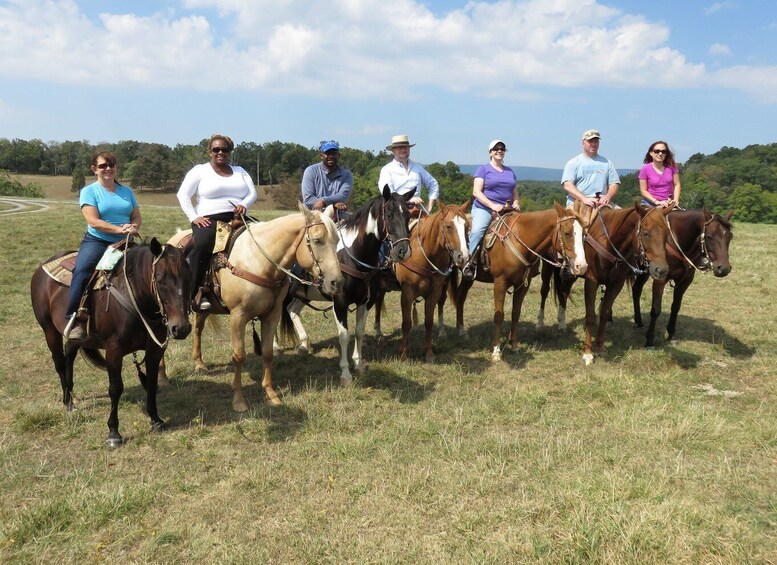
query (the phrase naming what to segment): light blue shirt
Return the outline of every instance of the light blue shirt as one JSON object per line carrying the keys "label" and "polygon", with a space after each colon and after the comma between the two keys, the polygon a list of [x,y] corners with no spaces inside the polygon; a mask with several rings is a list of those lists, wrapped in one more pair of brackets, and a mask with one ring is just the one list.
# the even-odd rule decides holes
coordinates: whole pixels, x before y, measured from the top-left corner
{"label": "light blue shirt", "polygon": [[[606,158],[600,155],[593,158],[581,153],[568,161],[564,168],[561,184],[570,180],[583,195],[590,197],[594,197],[596,193],[607,194],[609,186],[613,184],[620,184],[619,176],[613,164]],[[567,194],[567,205],[571,205],[575,200],[573,196]]]}
{"label": "light blue shirt", "polygon": [[322,162],[307,167],[304,171],[301,186],[303,202],[308,208],[312,208],[318,199],[322,199],[326,206],[347,201],[353,185],[352,172],[338,165],[334,170],[327,171]]}
{"label": "light blue shirt", "polygon": [[[110,192],[97,182],[86,186],[80,191],[79,202],[80,207],[87,205],[97,208],[99,218],[113,225],[119,226],[130,223],[132,211],[139,206],[131,189],[117,183],[115,192]],[[116,242],[125,238],[124,234],[110,234],[99,231],[89,225],[87,233],[105,241]]]}

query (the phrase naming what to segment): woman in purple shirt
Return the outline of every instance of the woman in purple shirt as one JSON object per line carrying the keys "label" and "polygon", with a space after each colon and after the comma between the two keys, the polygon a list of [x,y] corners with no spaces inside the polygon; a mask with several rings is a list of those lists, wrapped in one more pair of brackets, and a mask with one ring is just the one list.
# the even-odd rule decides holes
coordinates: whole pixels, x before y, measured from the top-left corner
{"label": "woman in purple shirt", "polygon": [[644,164],[638,175],[643,204],[654,207],[666,207],[672,204],[679,205],[681,186],[678,168],[673,154],[665,141],[656,141],[650,147],[644,159]]}
{"label": "woman in purple shirt", "polygon": [[506,152],[506,144],[500,140],[493,140],[489,145],[490,160],[488,164],[479,166],[474,175],[473,190],[474,204],[472,208],[472,225],[469,244],[470,260],[463,270],[463,276],[470,279],[475,277],[475,253],[481,242],[491,220],[492,212],[498,213],[507,208],[520,211],[516,176],[511,168],[503,164]]}

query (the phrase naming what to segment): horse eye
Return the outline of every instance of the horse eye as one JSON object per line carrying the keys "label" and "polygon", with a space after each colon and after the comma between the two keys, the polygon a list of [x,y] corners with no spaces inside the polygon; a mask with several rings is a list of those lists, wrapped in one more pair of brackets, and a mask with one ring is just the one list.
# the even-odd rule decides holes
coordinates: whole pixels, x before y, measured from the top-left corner
{"label": "horse eye", "polygon": [[323,240],[320,238],[314,238],[313,243],[316,245],[323,245]]}

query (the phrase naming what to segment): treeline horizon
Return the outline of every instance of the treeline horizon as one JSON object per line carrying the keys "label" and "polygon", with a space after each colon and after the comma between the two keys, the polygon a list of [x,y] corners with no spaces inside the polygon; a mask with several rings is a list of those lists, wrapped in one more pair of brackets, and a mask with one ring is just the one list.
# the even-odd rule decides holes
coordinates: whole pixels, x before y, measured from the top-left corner
{"label": "treeline horizon", "polygon": [[[105,149],[112,151],[118,159],[118,176],[137,190],[175,191],[191,166],[208,161],[206,138],[194,145],[178,144],[172,148],[163,144],[130,140],[113,143],[92,144],[85,140],[64,142],[0,138],[0,170],[18,174],[68,175],[73,177],[73,191],[77,192],[91,175],[90,162],[95,151]],[[680,164],[682,186],[681,205],[686,208],[706,207],[714,211],[734,210],[736,220],[754,223],[777,223],[777,143],[765,145],[749,145],[743,149],[724,147],[712,155],[694,154],[684,164]],[[273,141],[267,143],[243,142],[236,145],[231,157],[232,163],[245,168],[260,187],[265,185],[276,206],[282,209],[295,209],[303,168],[319,161],[318,150],[295,143]],[[384,150],[376,152],[342,146],[340,164],[353,172],[354,184],[349,205],[357,207],[376,195],[380,168],[392,159],[392,155]],[[427,170],[440,182],[442,201],[459,204],[471,197],[472,176],[461,172],[457,163],[449,162],[426,164]],[[554,201],[564,202],[566,195],[559,182],[543,181],[524,181],[518,179],[522,210],[528,211],[550,208]],[[622,176],[620,189],[614,202],[627,207],[640,198],[637,177],[635,173]],[[18,186],[9,187],[10,179],[6,174],[0,181],[0,195],[37,196],[33,186],[26,192]]]}

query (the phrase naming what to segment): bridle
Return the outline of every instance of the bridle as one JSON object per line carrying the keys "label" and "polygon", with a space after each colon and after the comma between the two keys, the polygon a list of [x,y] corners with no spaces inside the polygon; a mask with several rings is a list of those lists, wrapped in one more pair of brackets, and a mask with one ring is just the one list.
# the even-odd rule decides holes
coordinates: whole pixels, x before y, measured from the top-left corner
{"label": "bridle", "polygon": [[[717,219],[717,215],[713,214],[702,226],[700,237],[700,244],[702,264],[699,266],[686,255],[669,223],[669,230],[673,241],[682,259],[684,259],[690,267],[701,273],[705,273],[711,270],[714,264],[714,260],[709,251],[706,241],[707,236],[706,233],[707,226]],[[667,249],[674,254],[674,250],[667,243]]]}
{"label": "bridle", "polygon": [[[440,216],[439,221],[443,237],[443,246],[448,252],[449,263],[447,270],[444,271],[437,267],[434,263],[428,256],[424,249],[423,244],[420,238],[420,233],[416,233],[416,240],[421,253],[431,267],[434,273],[447,277],[452,272],[453,266],[453,256],[455,250],[450,242],[443,225],[447,211],[444,216]],[[419,220],[418,231],[420,231],[420,218]],[[453,216],[458,218],[458,213]],[[427,215],[427,219],[432,216]]]}

